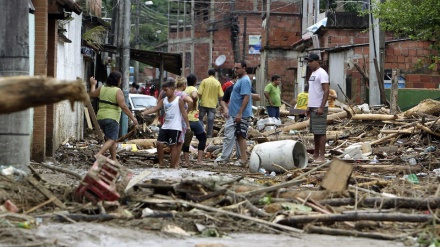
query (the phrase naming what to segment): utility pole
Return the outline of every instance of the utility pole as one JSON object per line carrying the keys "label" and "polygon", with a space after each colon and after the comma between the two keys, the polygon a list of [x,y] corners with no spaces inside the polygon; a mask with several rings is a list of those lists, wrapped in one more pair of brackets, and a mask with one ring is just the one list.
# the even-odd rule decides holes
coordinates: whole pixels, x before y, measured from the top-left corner
{"label": "utility pole", "polygon": [[[380,41],[379,32],[379,20],[376,18],[374,18],[372,12],[369,15],[369,105],[378,105],[381,103],[379,83],[374,62],[375,57],[378,61],[378,64],[380,64],[381,57],[379,53],[379,45]],[[371,0],[370,0],[370,12],[373,8]]]}
{"label": "utility pole", "polygon": [[[28,0],[18,0],[14,1],[0,1],[0,9],[4,10],[0,18],[0,46],[0,77],[9,76],[29,75],[30,68],[29,61],[29,4]],[[28,166],[30,161],[31,139],[31,109],[13,113],[0,115],[0,164],[5,165],[11,165],[18,169],[29,172]]]}
{"label": "utility pole", "polygon": [[[139,49],[139,21],[140,9],[141,5],[140,4],[140,0],[136,0],[136,9],[135,28],[135,49]],[[139,86],[139,63],[140,62],[136,61],[134,63],[134,71],[135,81]]]}
{"label": "utility pole", "polygon": [[195,0],[192,0],[191,3],[191,43],[190,41],[191,49],[191,60],[190,67],[191,65],[190,73],[194,73],[194,57],[195,59],[194,52],[194,44],[193,39],[194,41],[195,27],[195,14],[194,10],[195,6]]}
{"label": "utility pole", "polygon": [[[186,18],[186,2],[183,2],[183,8],[184,12],[183,17],[183,32],[182,30],[183,36],[183,46],[182,63],[182,67],[181,76],[185,76],[186,66],[186,39]],[[179,11],[180,13],[180,9],[179,7]]]}
{"label": "utility pole", "polygon": [[[129,69],[130,53],[130,22],[131,0],[125,0],[123,1],[119,1],[118,11],[119,15],[118,20],[119,23],[118,28],[118,44],[119,62],[120,68],[122,75],[122,83],[121,88],[123,92],[126,102],[128,105],[129,83],[129,77],[130,73]],[[121,117],[121,135],[127,134],[128,126],[128,118],[126,114],[122,112]]]}

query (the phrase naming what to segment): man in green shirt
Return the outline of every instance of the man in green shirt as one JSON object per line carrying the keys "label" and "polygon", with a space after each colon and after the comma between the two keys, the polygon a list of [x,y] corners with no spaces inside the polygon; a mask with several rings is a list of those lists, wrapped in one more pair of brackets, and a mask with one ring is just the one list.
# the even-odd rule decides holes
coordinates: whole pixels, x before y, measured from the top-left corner
{"label": "man in green shirt", "polygon": [[279,75],[276,74],[272,76],[271,81],[265,88],[264,90],[264,94],[267,100],[267,110],[269,117],[273,117],[278,118],[280,117],[280,109],[281,103],[280,88],[279,86],[281,82],[281,79]]}

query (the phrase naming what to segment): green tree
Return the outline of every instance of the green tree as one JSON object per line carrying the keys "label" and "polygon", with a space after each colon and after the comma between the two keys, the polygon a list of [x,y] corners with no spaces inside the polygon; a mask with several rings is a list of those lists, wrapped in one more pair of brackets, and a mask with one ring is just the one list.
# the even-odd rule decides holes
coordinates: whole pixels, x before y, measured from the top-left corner
{"label": "green tree", "polygon": [[381,20],[381,25],[385,30],[392,31],[401,36],[406,36],[414,39],[429,40],[438,40],[440,37],[440,0],[388,0],[383,3],[376,2],[373,9],[373,14]]}

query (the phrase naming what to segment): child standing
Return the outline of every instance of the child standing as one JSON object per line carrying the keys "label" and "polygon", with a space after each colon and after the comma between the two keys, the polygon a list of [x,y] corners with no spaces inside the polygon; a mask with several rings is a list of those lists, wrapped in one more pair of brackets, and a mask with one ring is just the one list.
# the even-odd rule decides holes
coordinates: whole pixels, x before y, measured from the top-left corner
{"label": "child standing", "polygon": [[176,97],[174,93],[175,89],[175,81],[167,81],[162,87],[164,93],[166,97],[158,102],[158,104],[154,107],[146,110],[141,113],[142,116],[153,113],[159,110],[163,106],[165,109],[165,118],[164,123],[161,128],[157,140],[157,147],[159,163],[160,166],[163,166],[163,160],[164,154],[163,149],[163,145],[166,144],[170,146],[171,157],[170,168],[177,168],[179,163],[180,154],[177,145],[177,143],[182,131],[182,117],[185,122],[188,130],[190,130],[187,113],[184,107],[184,103],[181,97]]}

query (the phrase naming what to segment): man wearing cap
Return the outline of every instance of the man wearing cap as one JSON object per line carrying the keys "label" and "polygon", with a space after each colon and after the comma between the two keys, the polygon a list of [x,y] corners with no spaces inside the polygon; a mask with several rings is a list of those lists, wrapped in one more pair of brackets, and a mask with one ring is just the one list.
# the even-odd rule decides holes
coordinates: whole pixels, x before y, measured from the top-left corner
{"label": "man wearing cap", "polygon": [[314,134],[314,141],[315,147],[313,157],[314,163],[323,163],[325,160],[325,154],[326,132],[328,108],[328,104],[327,100],[329,95],[329,77],[326,71],[320,67],[319,61],[320,59],[318,55],[311,53],[305,59],[308,63],[308,67],[313,71],[308,81],[309,87],[309,93],[308,106],[306,110],[306,114],[310,119],[310,132]]}

